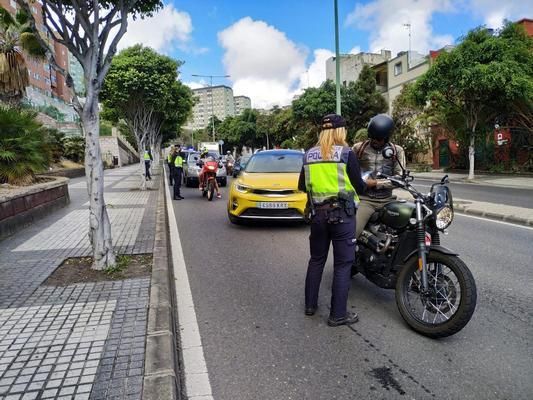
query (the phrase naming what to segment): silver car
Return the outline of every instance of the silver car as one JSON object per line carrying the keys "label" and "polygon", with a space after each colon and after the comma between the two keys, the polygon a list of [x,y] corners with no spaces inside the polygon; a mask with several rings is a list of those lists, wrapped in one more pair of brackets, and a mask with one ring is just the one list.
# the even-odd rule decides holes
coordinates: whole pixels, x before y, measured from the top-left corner
{"label": "silver car", "polygon": [[[187,157],[186,165],[184,165],[184,182],[187,187],[199,186],[199,180],[198,176],[201,169],[197,164],[200,159],[200,152],[190,152]],[[227,185],[227,174],[226,167],[224,166],[218,169],[217,174],[217,181],[219,185],[223,187]],[[209,155],[220,161],[221,157],[218,153],[210,153]]]}

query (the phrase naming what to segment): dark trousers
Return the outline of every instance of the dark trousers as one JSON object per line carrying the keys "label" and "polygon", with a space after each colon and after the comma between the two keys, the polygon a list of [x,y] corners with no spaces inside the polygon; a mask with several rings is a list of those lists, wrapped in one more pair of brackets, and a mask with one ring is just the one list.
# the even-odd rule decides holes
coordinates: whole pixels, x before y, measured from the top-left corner
{"label": "dark trousers", "polygon": [[169,185],[173,185],[174,173],[174,169],[175,169],[174,165],[173,165],[169,163],[168,165],[169,169]]}
{"label": "dark trousers", "polygon": [[150,162],[151,161],[147,160],[145,162],[145,176],[146,180],[150,180],[152,179],[150,173]]}
{"label": "dark trousers", "polygon": [[311,223],[310,246],[311,257],[309,261],[305,285],[305,307],[317,307],[320,283],[330,247],[330,242],[333,242],[334,272],[332,288],[330,317],[335,318],[342,318],[346,316],[347,310],[347,301],[351,280],[351,267],[355,258],[355,216],[343,215],[343,223],[327,224],[327,211],[317,210],[317,214],[313,218]]}
{"label": "dark trousers", "polygon": [[173,176],[174,184],[173,189],[174,187],[174,192],[173,196],[174,198],[181,197],[181,193],[180,193],[182,178],[183,169],[181,168],[174,167],[173,170],[174,174]]}

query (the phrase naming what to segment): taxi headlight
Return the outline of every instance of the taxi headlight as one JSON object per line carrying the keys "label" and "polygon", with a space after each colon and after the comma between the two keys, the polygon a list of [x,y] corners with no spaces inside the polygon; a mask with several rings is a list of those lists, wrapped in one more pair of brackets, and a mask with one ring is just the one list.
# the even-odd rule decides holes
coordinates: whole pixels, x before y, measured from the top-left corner
{"label": "taxi headlight", "polygon": [[239,192],[242,193],[246,193],[248,192],[250,188],[247,186],[238,183],[235,185],[235,189]]}
{"label": "taxi headlight", "polygon": [[454,215],[453,210],[450,206],[447,205],[437,211],[435,218],[437,228],[440,230],[444,230],[445,229],[452,223]]}

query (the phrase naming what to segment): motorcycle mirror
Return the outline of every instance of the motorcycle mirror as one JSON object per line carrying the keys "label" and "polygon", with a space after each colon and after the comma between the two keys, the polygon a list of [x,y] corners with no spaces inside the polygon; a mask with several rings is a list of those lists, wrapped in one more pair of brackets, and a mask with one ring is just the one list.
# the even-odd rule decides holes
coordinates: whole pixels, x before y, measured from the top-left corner
{"label": "motorcycle mirror", "polygon": [[449,183],[449,177],[450,176],[446,175],[441,179],[441,184],[444,184]]}
{"label": "motorcycle mirror", "polygon": [[386,159],[391,159],[394,157],[395,153],[394,149],[389,145],[388,144],[383,148],[382,152],[382,156]]}

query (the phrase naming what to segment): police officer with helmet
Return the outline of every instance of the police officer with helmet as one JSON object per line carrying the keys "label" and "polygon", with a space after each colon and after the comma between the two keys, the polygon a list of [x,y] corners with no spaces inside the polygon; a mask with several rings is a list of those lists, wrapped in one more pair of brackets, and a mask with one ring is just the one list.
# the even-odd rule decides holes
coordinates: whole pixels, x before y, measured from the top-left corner
{"label": "police officer with helmet", "polygon": [[308,193],[308,206],[311,215],[310,256],[305,284],[305,314],[309,316],[314,315],[317,309],[319,288],[330,245],[333,241],[334,267],[330,315],[327,322],[329,326],[349,325],[358,321],[357,313],[347,312],[347,301],[350,284],[351,267],[355,257],[355,223],[356,205],[359,201],[358,194],[364,192],[366,188],[375,185],[375,180],[370,179],[366,183],[362,180],[359,166],[355,155],[352,150],[346,143],[346,124],[344,119],[335,113],[323,117],[322,128],[317,145],[306,152],[304,158],[304,165],[300,174],[298,188]]}
{"label": "police officer with helmet", "polygon": [[[378,114],[371,119],[368,126],[368,140],[355,144],[353,150],[357,156],[360,167],[363,172],[372,171],[371,176],[376,177],[379,172],[388,175],[401,175],[402,171],[399,162],[405,166],[405,155],[403,147],[389,143],[390,137],[394,129],[394,123],[392,118],[386,114]],[[392,194],[393,185],[387,179],[377,179],[376,187],[370,189],[360,197],[360,202],[357,215],[356,234],[356,238],[359,238],[368,221],[374,212],[379,210],[387,203],[396,198]],[[390,159],[383,158],[382,151],[386,145],[390,145],[393,149],[395,155]]]}

